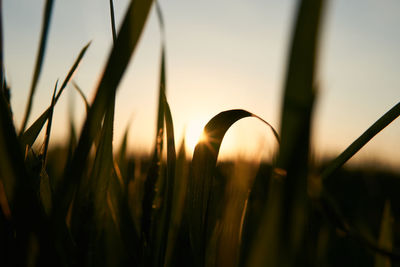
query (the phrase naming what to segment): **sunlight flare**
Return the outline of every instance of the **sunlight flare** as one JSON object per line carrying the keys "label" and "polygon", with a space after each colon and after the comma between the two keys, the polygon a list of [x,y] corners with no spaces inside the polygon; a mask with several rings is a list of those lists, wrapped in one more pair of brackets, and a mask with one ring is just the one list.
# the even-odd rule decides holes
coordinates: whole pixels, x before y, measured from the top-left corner
{"label": "sunlight flare", "polygon": [[193,120],[195,121],[192,121],[187,125],[185,137],[186,146],[190,153],[194,152],[195,147],[198,143],[206,140],[206,136],[203,130],[206,123],[202,121],[198,120]]}

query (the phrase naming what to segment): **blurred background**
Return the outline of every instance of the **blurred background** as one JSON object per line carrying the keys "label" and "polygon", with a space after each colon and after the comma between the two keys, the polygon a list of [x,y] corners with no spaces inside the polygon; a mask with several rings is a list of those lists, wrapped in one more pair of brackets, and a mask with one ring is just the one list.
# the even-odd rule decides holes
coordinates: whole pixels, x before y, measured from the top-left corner
{"label": "blurred background", "polygon": [[[242,108],[258,115],[279,129],[282,90],[292,25],[297,1],[226,0],[212,1],[161,0],[166,29],[167,67],[167,94],[172,113],[178,145],[185,132],[189,156],[203,127],[215,114],[227,109]],[[312,151],[316,160],[337,155],[343,150],[376,120],[400,100],[399,80],[400,56],[400,2],[393,0],[382,1],[362,0],[354,1],[337,0],[329,2],[324,21],[318,69],[319,88],[314,116]],[[89,40],[93,41],[74,78],[91,101],[112,44],[108,1],[90,0],[55,1],[44,65],[35,97],[29,126],[49,104],[56,79],[63,80],[80,50]],[[160,57],[160,32],[154,7],[141,40],[117,93],[114,145],[118,145],[126,128],[130,122],[129,150],[133,152],[150,155],[155,139],[155,133]],[[3,15],[6,77],[11,88],[15,125],[20,126],[26,104],[38,47],[44,1],[15,0],[3,2]],[[234,159],[240,157],[248,159],[262,158],[270,160],[276,145],[268,128],[256,119],[246,119],[237,123],[228,132],[222,146],[221,157]],[[376,166],[400,171],[400,121],[396,120],[348,162],[355,165],[367,162]],[[64,127],[71,108],[77,126],[81,127],[85,114],[84,105],[76,91],[70,85],[56,106],[51,143],[63,143],[68,132]],[[116,22],[122,21],[129,0],[114,0]]]}

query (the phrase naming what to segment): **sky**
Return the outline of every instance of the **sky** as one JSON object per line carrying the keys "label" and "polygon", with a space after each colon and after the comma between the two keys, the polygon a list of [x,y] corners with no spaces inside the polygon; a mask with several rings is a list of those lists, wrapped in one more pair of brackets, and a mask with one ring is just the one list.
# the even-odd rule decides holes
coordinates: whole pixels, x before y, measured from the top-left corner
{"label": "sky", "polygon": [[[177,144],[179,146],[185,129],[190,151],[203,126],[215,115],[224,110],[242,108],[258,115],[279,129],[280,114],[288,51],[297,1],[225,0],[160,0],[166,28],[167,74],[167,95],[173,117]],[[319,53],[317,79],[319,86],[312,130],[312,151],[316,159],[338,155],[342,151],[375,121],[400,100],[399,77],[400,61],[400,2],[396,0],[379,1],[369,0],[330,0],[325,11]],[[74,78],[91,101],[112,44],[108,0],[70,0],[55,2],[44,64],[34,101],[30,124],[50,103],[55,81],[64,78],[82,47],[88,42],[92,43]],[[116,111],[114,145],[118,147],[125,129],[130,125],[129,146],[132,151],[150,154],[154,143],[158,90],[160,55],[160,31],[153,7],[140,41],[118,90]],[[4,52],[6,76],[12,89],[12,104],[15,123],[19,127],[25,109],[36,56],[45,1],[3,0]],[[221,156],[235,158],[272,157],[276,144],[268,128],[257,120],[249,118],[237,122],[228,132],[221,149]],[[390,125],[360,151],[350,162],[354,164],[365,162],[400,169],[400,119]],[[72,109],[76,124],[82,125],[85,113],[83,102],[70,85],[56,106],[51,143],[63,142],[67,133],[68,109]],[[114,0],[117,25],[122,21],[129,0]]]}

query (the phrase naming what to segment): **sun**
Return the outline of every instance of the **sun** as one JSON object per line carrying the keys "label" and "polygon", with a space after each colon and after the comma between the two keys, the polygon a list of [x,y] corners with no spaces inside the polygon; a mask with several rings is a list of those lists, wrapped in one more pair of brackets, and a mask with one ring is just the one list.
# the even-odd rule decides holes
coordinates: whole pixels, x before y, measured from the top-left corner
{"label": "sun", "polygon": [[187,150],[191,153],[193,153],[194,149],[198,142],[203,141],[204,141],[206,137],[203,131],[203,129],[206,123],[203,123],[205,122],[199,120],[195,120],[188,123],[186,127],[185,141]]}

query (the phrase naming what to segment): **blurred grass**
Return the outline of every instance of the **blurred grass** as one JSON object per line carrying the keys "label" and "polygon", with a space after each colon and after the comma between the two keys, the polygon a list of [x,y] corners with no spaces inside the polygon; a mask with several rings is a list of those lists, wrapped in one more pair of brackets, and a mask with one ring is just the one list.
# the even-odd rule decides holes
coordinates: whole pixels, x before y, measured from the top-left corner
{"label": "blurred grass", "polygon": [[[310,162],[310,130],[312,126],[312,112],[317,93],[316,68],[319,35],[325,2],[321,0],[299,1],[288,62],[281,117],[280,134],[266,121],[250,112],[239,109],[224,111],[213,117],[204,128],[204,138],[196,146],[192,160],[186,158],[184,139],[176,155],[173,116],[166,95],[166,42],[164,18],[159,3],[154,4],[160,28],[161,44],[158,109],[156,121],[155,146],[150,158],[129,153],[128,142],[129,124],[118,149],[113,145],[116,96],[119,83],[140,38],[153,2],[145,0],[131,1],[118,34],[115,25],[114,2],[109,0],[113,46],[92,103],[90,104],[75,81],[73,85],[85,102],[86,118],[79,136],[72,120],[66,123],[70,135],[67,144],[60,147],[49,146],[53,114],[57,101],[68,84],[83,58],[90,43],[82,49],[59,89],[56,84],[50,105],[36,121],[26,130],[34,93],[40,74],[44,57],[53,1],[46,1],[40,45],[25,116],[18,138],[9,103],[9,89],[4,76],[2,34],[0,26],[0,78],[0,266],[24,265],[97,266],[370,266],[398,266],[400,255],[396,247],[400,239],[399,175],[384,172],[345,170],[340,167],[380,131],[397,118],[400,112],[399,103],[386,113],[339,156],[326,164],[320,173]],[[236,121],[248,117],[255,117],[267,125],[279,142],[279,152],[272,164],[243,161],[229,162],[218,161],[219,150],[225,134]],[[37,152],[33,145],[47,120],[47,125],[41,152]]]}

